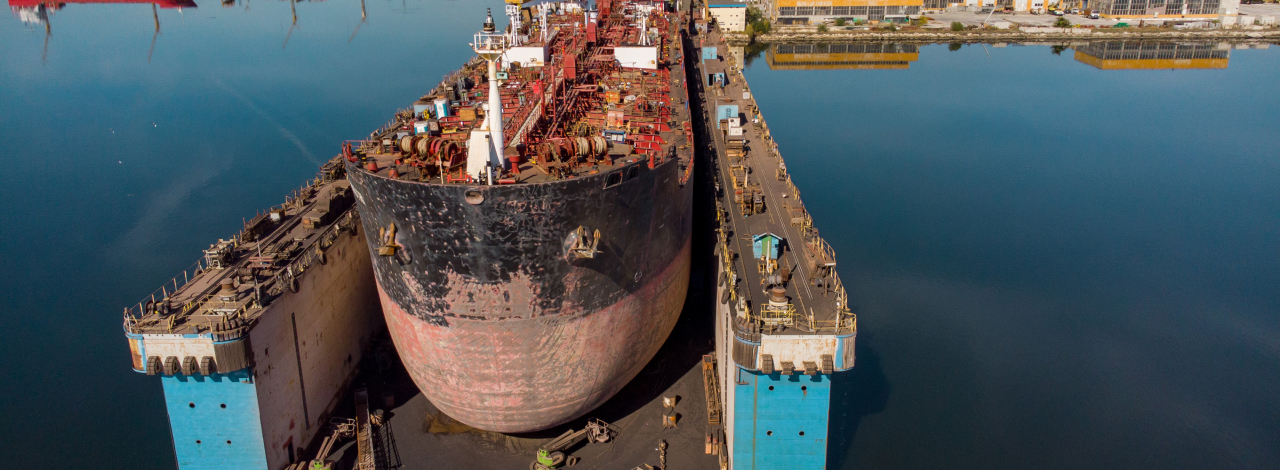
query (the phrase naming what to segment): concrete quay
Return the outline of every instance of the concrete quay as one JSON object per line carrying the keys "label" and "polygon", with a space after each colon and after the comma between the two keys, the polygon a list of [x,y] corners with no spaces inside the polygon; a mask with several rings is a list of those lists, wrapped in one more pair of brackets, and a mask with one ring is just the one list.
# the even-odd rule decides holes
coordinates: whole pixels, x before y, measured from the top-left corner
{"label": "concrete quay", "polygon": [[[774,44],[835,43],[858,42],[933,43],[961,42],[965,43],[998,42],[1126,40],[1177,41],[1207,40],[1235,42],[1280,42],[1280,29],[1260,30],[1195,30],[1121,29],[1109,30],[1078,28],[1073,28],[1055,32],[1029,32],[1016,29],[998,30],[981,30],[960,32],[940,31],[840,31],[823,33],[813,32],[782,32],[759,35],[754,38],[755,42]],[[725,41],[732,45],[745,45],[752,42],[752,38],[740,33],[725,33]]]}

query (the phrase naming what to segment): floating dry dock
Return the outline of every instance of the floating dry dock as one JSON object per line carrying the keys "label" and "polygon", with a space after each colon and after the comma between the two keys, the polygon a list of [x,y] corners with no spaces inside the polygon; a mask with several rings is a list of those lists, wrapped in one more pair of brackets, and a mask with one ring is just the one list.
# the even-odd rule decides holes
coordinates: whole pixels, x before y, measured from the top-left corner
{"label": "floating dry dock", "polygon": [[[572,42],[550,62],[506,71],[507,89],[499,89],[497,65],[474,62],[368,141],[356,141],[286,202],[253,218],[237,236],[214,244],[196,266],[126,312],[124,324],[137,371],[161,376],[180,469],[295,469],[316,460],[343,468],[385,468],[393,460],[408,468],[523,468],[536,450],[569,428],[600,417],[617,429],[609,447],[564,448],[581,468],[645,468],[645,463],[666,469],[825,469],[831,379],[853,366],[856,325],[831,249],[818,234],[733,62],[716,31],[707,32],[702,11],[669,11],[673,5],[649,0],[606,1],[598,12],[558,6],[537,23]],[[471,356],[445,353],[459,346],[540,347],[535,335],[498,335],[494,341],[455,342],[404,336],[421,329],[390,330],[404,364],[401,377],[364,375],[352,401],[346,389],[375,333],[383,327],[374,271],[384,286],[461,263],[431,258],[449,246],[468,246],[481,238],[457,237],[486,224],[431,230],[439,214],[395,201],[435,201],[476,221],[507,209],[515,221],[537,206],[497,205],[536,189],[540,201],[581,193],[593,205],[556,212],[571,223],[533,224],[548,236],[523,245],[553,272],[569,270],[642,303],[660,303],[661,311],[632,309],[645,341],[614,344],[631,329],[599,327],[600,340],[545,346],[546,354],[608,348],[609,354],[571,354],[574,366],[550,368],[544,388],[562,397],[581,395],[578,365],[595,367],[625,358],[627,371],[601,375],[590,405],[575,398],[573,411],[557,414],[529,405],[545,398],[537,386],[523,392],[536,399],[485,404],[511,412],[508,418],[461,413],[450,404],[474,405],[440,397],[475,395],[480,382],[500,392],[519,383],[498,373],[477,382],[475,370],[524,372],[527,357],[472,347]],[[538,122],[539,109],[553,109],[549,128],[562,133],[557,115],[579,119],[569,135],[532,141],[497,152],[504,125],[484,128],[486,99],[496,119],[509,104],[516,122]],[[511,303],[500,289],[473,289],[451,299],[470,316],[488,315],[481,307]],[[646,263],[668,266],[673,258],[679,270],[657,277],[674,281],[672,292],[657,296],[642,288]],[[428,368],[445,382],[417,381],[409,395],[391,383],[422,379],[423,364],[463,360],[459,374]],[[662,60],[651,68],[622,66],[616,54],[625,47],[643,47]],[[693,222],[693,168],[696,159],[715,164],[699,176],[706,211]],[[701,243],[718,261],[690,262],[692,225],[716,237]],[[690,269],[698,280],[676,334],[680,345],[662,344],[678,318]],[[483,431],[549,427],[548,439]],[[516,326],[536,329],[565,319],[539,314]],[[490,19],[476,44],[506,41]],[[504,240],[488,240],[483,260],[499,260]],[[381,301],[393,323],[402,317],[384,292]],[[389,442],[394,458],[378,458],[378,440]],[[441,197],[376,200],[375,196],[429,194]],[[436,319],[453,323],[488,320],[457,315]],[[494,318],[494,326],[510,329],[516,318]],[[534,95],[516,93],[515,83],[532,84]],[[354,456],[336,442],[355,438]],[[597,276],[631,269],[610,283]],[[474,152],[480,159],[477,174],[467,169]],[[623,44],[643,36],[648,45]]]}
{"label": "floating dry dock", "polygon": [[197,263],[124,313],[124,327],[136,371],[161,377],[179,469],[278,469],[300,458],[297,454],[319,433],[327,432],[325,424],[374,334],[383,327],[366,244],[340,158],[322,167],[319,177],[296,191],[284,204],[270,208],[248,222],[240,233],[212,245]]}
{"label": "floating dry dock", "polygon": [[715,157],[719,229],[718,305],[715,316],[720,398],[725,413],[721,432],[728,449],[728,467],[737,470],[826,468],[826,457],[830,392],[833,375],[853,368],[857,322],[848,305],[848,294],[835,269],[837,260],[831,247],[817,232],[746,84],[716,30],[702,36],[701,70],[706,123]]}

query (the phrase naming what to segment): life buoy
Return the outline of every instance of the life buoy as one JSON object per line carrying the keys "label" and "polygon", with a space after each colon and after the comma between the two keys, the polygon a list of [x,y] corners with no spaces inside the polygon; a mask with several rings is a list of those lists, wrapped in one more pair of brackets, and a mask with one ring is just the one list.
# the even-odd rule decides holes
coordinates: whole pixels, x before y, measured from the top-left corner
{"label": "life buoy", "polygon": [[287,282],[289,290],[294,293],[298,293],[299,289],[297,278],[292,276],[288,278]]}

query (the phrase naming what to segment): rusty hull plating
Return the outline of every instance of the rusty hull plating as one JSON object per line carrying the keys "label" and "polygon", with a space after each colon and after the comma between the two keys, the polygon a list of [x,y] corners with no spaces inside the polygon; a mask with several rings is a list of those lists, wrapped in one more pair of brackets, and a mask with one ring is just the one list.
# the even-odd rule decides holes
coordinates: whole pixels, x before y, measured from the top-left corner
{"label": "rusty hull plating", "polygon": [[[651,359],[671,331],[683,305],[689,277],[691,185],[680,186],[676,160],[650,170],[641,165],[635,178],[604,189],[607,174],[554,184],[472,187],[398,181],[358,172],[352,175],[365,229],[371,234],[394,223],[401,228],[396,234],[397,256],[374,256],[374,269],[389,329],[404,363],[419,387],[435,405],[455,419],[478,428],[502,432],[534,431],[557,425],[587,413],[617,392]],[[566,238],[580,226],[601,232],[595,258],[578,259],[566,254]],[[480,191],[484,201],[475,206],[466,201],[467,191]],[[371,251],[378,251],[377,237],[370,236]]]}
{"label": "rusty hull plating", "polygon": [[[554,25],[545,66],[511,68],[509,83],[502,88],[507,132],[504,145],[509,166],[491,172],[494,185],[459,170],[471,130],[481,128],[485,89],[466,85],[484,81],[474,60],[418,103],[448,101],[451,107],[405,112],[361,144],[344,148],[388,326],[401,357],[416,384],[439,409],[466,425],[497,432],[529,432],[553,427],[583,415],[613,396],[643,368],[665,341],[679,317],[688,288],[690,266],[693,152],[677,14],[663,12],[663,3],[649,0],[602,1],[598,23],[579,12],[558,12],[541,26]],[[613,47],[652,47],[656,62],[628,68]]]}

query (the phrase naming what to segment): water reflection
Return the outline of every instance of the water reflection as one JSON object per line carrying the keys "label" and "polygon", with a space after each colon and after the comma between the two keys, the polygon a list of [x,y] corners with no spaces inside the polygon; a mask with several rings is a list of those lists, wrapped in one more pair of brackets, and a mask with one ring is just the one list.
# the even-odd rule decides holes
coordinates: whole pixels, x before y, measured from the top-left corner
{"label": "water reflection", "polygon": [[77,0],[54,2],[43,0],[9,0],[10,9],[20,21],[29,26],[40,26],[44,28],[45,34],[41,59],[42,64],[47,61],[49,43],[52,36],[52,26],[50,20],[50,13],[64,8],[68,3],[89,4],[151,4],[154,24],[154,31],[147,57],[148,64],[154,52],[156,41],[160,33],[160,25],[157,7],[168,9],[177,9],[180,13],[183,8],[197,8],[193,0]]}
{"label": "water reflection", "polygon": [[[1028,45],[1051,46],[1052,53],[1058,55],[1069,49],[1074,50],[1074,60],[1103,70],[1140,70],[1227,69],[1232,49],[1267,48],[1267,44],[1252,45],[1205,41],[1195,42],[1097,41],[1065,45],[992,43],[992,49]],[[771,70],[905,70],[920,59],[920,46],[912,44],[870,43],[846,44],[756,44],[729,48],[736,61],[749,66],[762,55]],[[947,49],[952,52],[960,50],[964,45],[952,42]]]}
{"label": "water reflection", "polygon": [[[45,32],[42,56],[42,63],[47,61],[50,40],[53,35],[51,17],[56,12],[63,9],[69,4],[100,4],[151,5],[154,31],[147,57],[149,63],[156,47],[156,41],[162,32],[158,9],[172,9],[181,14],[184,8],[198,8],[194,0],[80,0],[60,1],[38,0],[8,0],[12,12],[19,21],[31,29],[43,28]],[[304,0],[289,0],[291,23],[283,39],[282,48],[287,48],[290,40],[299,26],[297,3]],[[360,19],[346,42],[351,43],[360,32],[360,28],[367,23],[367,14],[365,0],[360,0]],[[250,9],[250,0],[220,0],[222,7],[232,7],[242,4],[246,12]],[[401,13],[408,13],[407,1],[402,0]]]}
{"label": "water reflection", "polygon": [[772,70],[823,70],[846,69],[908,69],[911,62],[919,60],[919,46],[908,44],[875,43],[871,44],[776,44],[767,51],[767,63]]}
{"label": "water reflection", "polygon": [[1166,69],[1227,69],[1231,46],[1227,43],[1199,42],[1195,43],[1160,43],[1129,41],[1089,42],[1075,49],[1074,59],[1102,70]]}
{"label": "water reflection", "polygon": [[196,3],[192,0],[73,0],[56,2],[43,0],[8,0],[11,10],[18,19],[25,24],[48,26],[50,13],[54,11],[60,10],[70,4],[149,4],[167,9],[197,8]]}

